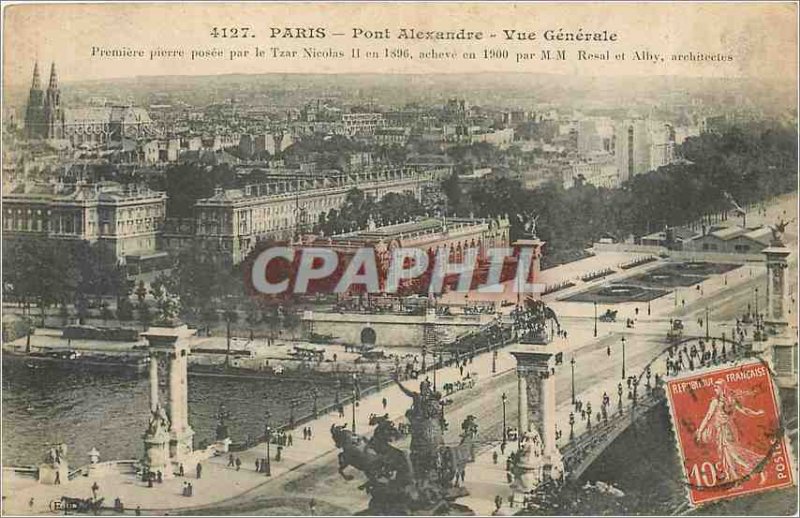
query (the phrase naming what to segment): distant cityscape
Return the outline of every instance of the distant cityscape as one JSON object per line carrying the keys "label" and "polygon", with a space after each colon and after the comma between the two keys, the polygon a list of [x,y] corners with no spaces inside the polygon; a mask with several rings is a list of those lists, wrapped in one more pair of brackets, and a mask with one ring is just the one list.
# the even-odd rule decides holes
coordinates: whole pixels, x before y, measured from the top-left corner
{"label": "distant cityscape", "polygon": [[[609,116],[544,105],[537,110],[488,108],[467,99],[451,98],[441,104],[396,106],[358,105],[317,98],[282,112],[234,100],[202,106],[154,102],[146,106],[94,97],[85,105],[70,105],[63,100],[56,66],[53,62],[45,88],[36,62],[23,117],[7,110],[4,123],[11,132],[4,154],[4,228],[6,236],[28,235],[106,243],[120,261],[158,258],[196,241],[216,250],[228,263],[240,263],[260,240],[291,238],[299,232],[310,232],[323,214],[340,207],[348,190],[355,187],[378,199],[387,193],[410,193],[432,211],[446,211],[436,193],[440,183],[455,171],[464,185],[496,176],[516,178],[528,189],[552,181],[567,189],[579,184],[615,189],[634,176],[683,160],[675,151],[688,138],[715,130],[727,118],[710,113],[701,102],[678,106],[673,115]],[[191,209],[176,216],[165,193],[152,188],[154,178],[183,163],[205,168],[230,167],[236,179],[195,200]],[[486,144],[508,155],[498,163],[455,164],[452,151]]]}

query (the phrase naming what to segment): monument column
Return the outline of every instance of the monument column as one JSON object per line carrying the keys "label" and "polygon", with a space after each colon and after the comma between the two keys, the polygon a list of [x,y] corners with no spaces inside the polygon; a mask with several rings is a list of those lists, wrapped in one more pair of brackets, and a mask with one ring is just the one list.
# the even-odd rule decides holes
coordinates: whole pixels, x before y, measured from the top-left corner
{"label": "monument column", "polygon": [[158,355],[152,350],[149,355],[150,364],[149,365],[150,398],[150,407],[151,413],[156,412],[159,401],[159,390],[158,367]]}
{"label": "monument column", "polygon": [[529,491],[548,478],[559,479],[563,471],[563,462],[555,440],[556,412],[555,387],[555,378],[552,373],[554,366],[554,352],[545,346],[525,345],[511,352],[517,361],[518,385],[524,393],[519,404],[520,415],[521,452],[516,471],[515,489],[522,491]]}
{"label": "monument column", "polygon": [[788,266],[787,258],[792,252],[781,243],[777,241],[763,251],[766,257],[767,275],[767,307],[765,313],[765,320],[769,323],[776,324],[785,323],[784,308],[785,287],[786,283],[785,276],[785,271]]}
{"label": "monument column", "polygon": [[773,239],[769,247],[762,251],[766,258],[767,272],[767,297],[764,324],[766,336],[766,341],[757,343],[759,349],[769,360],[774,373],[777,385],[782,388],[797,388],[797,340],[796,329],[793,333],[786,312],[786,270],[788,266],[788,258],[793,252],[782,243],[781,237],[786,224],[782,223],[773,228]]}
{"label": "monument column", "polygon": [[[168,439],[168,454],[171,462],[182,462],[193,450],[193,432],[188,421],[188,388],[187,377],[188,357],[190,349],[184,338],[194,334],[185,324],[177,326],[151,327],[143,336],[148,340],[151,359],[150,373],[151,407],[153,413],[162,412],[164,418],[158,417],[151,425],[145,437],[145,444],[148,451],[156,449],[154,437],[160,426],[164,428]],[[169,393],[168,397],[169,405],[168,412],[164,412],[158,401],[158,381],[159,371],[156,360],[160,357],[168,358]]]}
{"label": "monument column", "polygon": [[529,431],[528,409],[527,400],[528,397],[527,392],[527,386],[526,379],[522,372],[518,369],[517,371],[518,389],[518,434],[521,441],[522,433]]}

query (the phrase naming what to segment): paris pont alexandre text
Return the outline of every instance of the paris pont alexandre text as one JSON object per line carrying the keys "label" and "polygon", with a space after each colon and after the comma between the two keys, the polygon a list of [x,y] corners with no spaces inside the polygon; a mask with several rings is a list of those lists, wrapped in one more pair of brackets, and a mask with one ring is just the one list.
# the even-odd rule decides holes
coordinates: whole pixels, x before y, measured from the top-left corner
{"label": "paris pont alexandre text", "polygon": [[[337,37],[346,37],[363,40],[387,40],[391,39],[404,40],[465,41],[479,41],[492,38],[509,41],[594,42],[617,42],[618,33],[607,30],[588,30],[581,27],[572,29],[556,28],[537,31],[528,29],[508,28],[496,32],[472,31],[464,29],[432,30],[421,30],[414,28],[401,28],[397,29],[370,27],[354,27],[345,32],[335,32],[323,27],[266,27],[266,36],[273,39],[315,40]],[[220,27],[216,26],[211,28],[210,35],[215,38],[256,38],[258,31],[251,26],[240,26]]]}

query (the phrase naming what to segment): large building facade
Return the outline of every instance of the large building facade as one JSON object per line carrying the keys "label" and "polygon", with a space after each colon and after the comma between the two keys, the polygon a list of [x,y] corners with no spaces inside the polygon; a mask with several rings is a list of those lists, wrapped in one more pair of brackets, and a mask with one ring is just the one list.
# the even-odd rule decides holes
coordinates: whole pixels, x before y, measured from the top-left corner
{"label": "large building facade", "polygon": [[33,139],[64,140],[75,146],[83,144],[102,144],[127,138],[134,139],[154,136],[157,132],[155,125],[146,110],[129,105],[93,106],[89,107],[65,108],[61,102],[61,95],[55,63],[52,64],[47,89],[43,91],[37,62],[34,68],[25,119],[25,129],[27,137]]}
{"label": "large building facade", "polygon": [[124,261],[127,256],[151,254],[158,249],[160,236],[166,214],[166,194],[139,187],[129,187],[110,182],[95,184],[79,183],[73,184],[31,184],[21,185],[3,195],[3,233],[5,238],[17,239],[24,238],[53,239],[67,241],[84,241],[101,244],[120,261]]}
{"label": "large building facade", "polygon": [[416,168],[405,167],[372,170],[335,176],[298,178],[273,181],[269,183],[249,185],[239,189],[218,189],[214,196],[196,201],[192,219],[169,220],[164,235],[166,247],[173,252],[198,243],[206,250],[219,256],[227,263],[237,264],[244,260],[260,241],[270,239],[282,240],[291,238],[310,229],[319,219],[320,215],[342,206],[350,189],[359,189],[367,195],[379,199],[389,193],[410,193],[421,200],[426,190],[435,188],[440,180],[449,174],[451,167]]}

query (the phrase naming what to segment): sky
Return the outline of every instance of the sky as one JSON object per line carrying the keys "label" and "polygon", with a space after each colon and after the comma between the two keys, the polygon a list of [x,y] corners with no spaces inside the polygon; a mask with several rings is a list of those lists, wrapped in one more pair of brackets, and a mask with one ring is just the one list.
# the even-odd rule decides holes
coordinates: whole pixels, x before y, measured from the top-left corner
{"label": "sky", "polygon": [[[34,62],[39,60],[45,83],[51,61],[57,63],[60,80],[69,81],[153,75],[199,75],[233,73],[433,73],[497,71],[611,76],[664,75],[700,77],[754,77],[767,80],[792,81],[797,77],[797,3],[605,3],[568,3],[524,4],[490,3],[431,3],[358,4],[354,3],[170,4],[33,4],[3,5],[3,52],[4,86],[29,85]],[[482,31],[483,40],[451,42],[395,39],[401,27],[427,31]],[[543,40],[545,31],[561,31],[615,33],[618,40],[611,42],[563,42]],[[731,56],[731,61],[699,62],[676,62],[669,59],[672,54],[689,52]],[[210,36],[213,28],[248,27],[248,37],[235,39]],[[144,52],[145,57],[99,57],[97,50],[127,49]],[[313,28],[323,29],[326,36],[303,39],[281,37],[303,28],[311,35]],[[566,50],[567,60],[542,60],[541,50]],[[184,56],[150,59],[150,50],[183,51]],[[666,60],[633,61],[633,52],[665,55]],[[504,30],[524,34],[535,33],[535,40],[506,40]],[[190,58],[191,52],[218,51],[221,57]],[[602,57],[608,52],[609,59],[577,60],[579,51]],[[446,57],[422,60],[418,53],[434,51]],[[303,57],[303,48],[312,48],[324,56],[316,58]],[[231,57],[231,52],[247,50],[248,56]],[[400,57],[386,58],[386,52],[400,51]],[[366,51],[378,52],[379,58],[366,58]],[[391,39],[375,39],[388,29]],[[464,59],[464,53],[474,52],[476,59]],[[352,58],[353,48],[359,49],[360,58]],[[345,58],[324,57],[341,52]],[[625,60],[612,59],[623,52]],[[257,46],[264,55],[254,55]],[[288,57],[293,50],[299,57]],[[364,37],[370,31],[376,36]]]}

